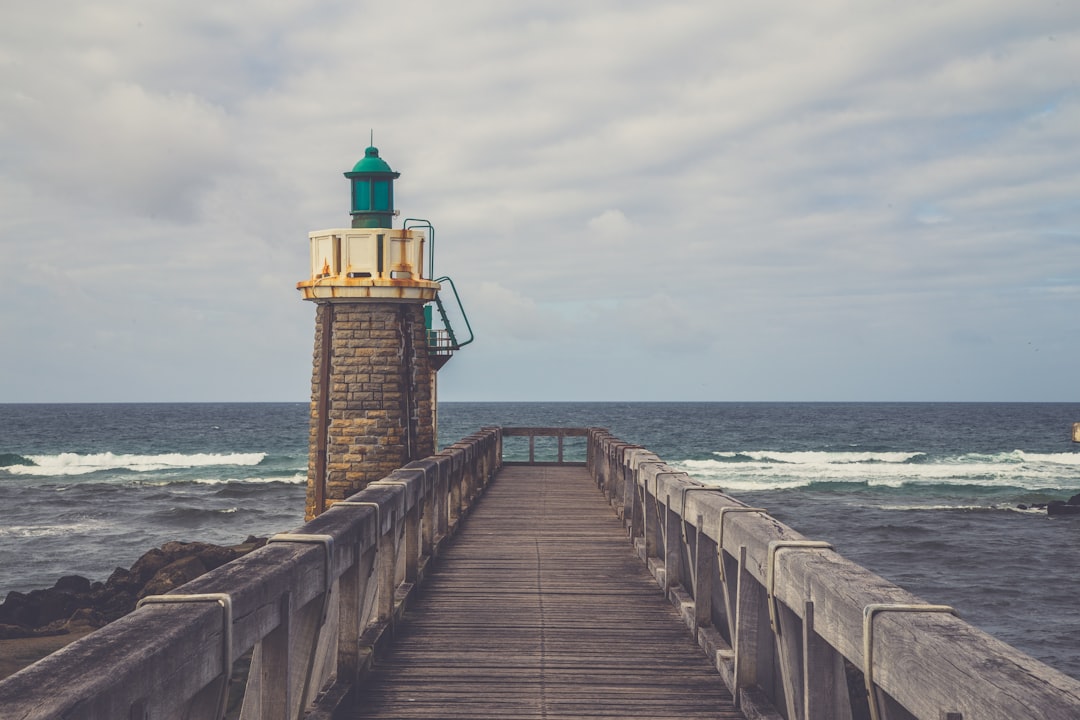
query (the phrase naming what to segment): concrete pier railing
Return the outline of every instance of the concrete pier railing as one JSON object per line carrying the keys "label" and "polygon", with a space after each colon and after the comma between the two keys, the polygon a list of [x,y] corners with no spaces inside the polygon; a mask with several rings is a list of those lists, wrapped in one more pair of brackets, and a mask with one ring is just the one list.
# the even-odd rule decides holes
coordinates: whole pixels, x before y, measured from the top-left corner
{"label": "concrete pier railing", "polygon": [[252,653],[240,717],[245,719],[282,720],[305,717],[326,719],[347,697],[423,575],[426,566],[499,468],[501,446],[499,429],[487,429],[469,437],[434,456],[406,466],[335,506],[294,532],[277,536],[266,546],[145,604],[130,614],[0,682],[0,718],[25,720],[46,718],[90,720],[194,719],[223,717],[234,663]]}
{"label": "concrete pier railing", "polygon": [[792,720],[849,720],[854,717],[932,720],[957,720],[1038,718],[1060,720],[1080,718],[1080,683],[964,622],[945,607],[932,605],[836,554],[826,543],[806,538],[758,509],[749,508],[715,488],[701,485],[641,447],[622,442],[602,430],[590,430],[588,468],[624,522],[631,541],[716,666],[746,716]]}

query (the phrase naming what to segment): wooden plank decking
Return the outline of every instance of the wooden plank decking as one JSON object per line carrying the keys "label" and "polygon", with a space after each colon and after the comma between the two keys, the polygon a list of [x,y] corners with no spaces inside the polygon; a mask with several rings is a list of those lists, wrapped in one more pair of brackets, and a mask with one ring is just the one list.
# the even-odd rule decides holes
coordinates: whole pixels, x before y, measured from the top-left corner
{"label": "wooden plank decking", "polygon": [[505,467],[432,569],[417,602],[408,609],[388,655],[378,661],[361,695],[364,699],[358,718],[673,718],[742,718],[722,681],[628,544],[623,528],[583,467]]}

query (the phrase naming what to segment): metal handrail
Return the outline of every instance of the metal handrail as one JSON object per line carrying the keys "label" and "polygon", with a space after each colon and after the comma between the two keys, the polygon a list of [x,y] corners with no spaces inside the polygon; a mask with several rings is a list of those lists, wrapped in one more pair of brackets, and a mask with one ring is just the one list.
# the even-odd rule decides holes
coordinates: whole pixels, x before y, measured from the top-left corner
{"label": "metal handrail", "polygon": [[[442,276],[434,281],[439,283],[448,282],[458,306],[460,312],[469,333],[469,339],[463,342],[457,342],[455,336],[454,349],[456,350],[470,343],[475,339],[474,334],[455,286],[452,280],[449,276]],[[447,321],[448,331],[449,329],[449,322]]]}
{"label": "metal handrail", "polygon": [[[426,228],[429,232],[429,244],[428,249],[429,253],[428,278],[434,277],[434,256],[435,234],[434,228],[430,221],[418,218],[406,218],[403,222],[403,229],[408,230],[414,227]],[[410,227],[409,223],[416,223]]]}

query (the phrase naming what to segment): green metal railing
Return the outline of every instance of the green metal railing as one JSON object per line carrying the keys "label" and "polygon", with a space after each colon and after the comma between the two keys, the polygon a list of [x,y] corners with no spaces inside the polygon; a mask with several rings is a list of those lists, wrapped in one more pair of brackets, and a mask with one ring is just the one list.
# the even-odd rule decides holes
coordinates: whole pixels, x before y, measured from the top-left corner
{"label": "green metal railing", "polygon": [[416,218],[406,218],[403,222],[403,229],[407,230],[415,228],[424,228],[428,230],[428,260],[427,273],[429,279],[434,277],[434,257],[435,235],[434,227],[428,220]]}
{"label": "green metal railing", "polygon": [[[472,329],[455,285],[449,276],[442,276],[433,281],[440,283],[448,283],[468,333],[468,340],[459,341],[450,321],[440,295],[436,294],[434,301],[443,326],[443,330],[433,329],[429,312],[426,318],[428,325],[427,334],[429,350],[438,355],[448,355],[475,340]],[[435,231],[430,221],[419,218],[406,218],[403,222],[403,229],[407,230],[419,228],[426,229],[428,233],[428,254],[427,277],[430,279],[434,278],[434,265]]]}
{"label": "green metal railing", "polygon": [[440,354],[446,354],[457,350],[474,341],[475,337],[456,288],[451,278],[447,276],[437,278],[436,282],[443,283],[448,283],[468,333],[468,340],[459,341],[446,312],[446,308],[442,301],[440,293],[435,296],[435,305],[446,333],[446,342],[441,338],[438,331],[429,329],[429,348]]}

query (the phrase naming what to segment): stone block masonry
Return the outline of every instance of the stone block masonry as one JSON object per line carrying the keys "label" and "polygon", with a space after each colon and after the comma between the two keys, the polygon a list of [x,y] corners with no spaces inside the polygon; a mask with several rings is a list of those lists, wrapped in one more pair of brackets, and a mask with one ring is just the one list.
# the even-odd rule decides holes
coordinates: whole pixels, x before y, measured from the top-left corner
{"label": "stone block masonry", "polygon": [[418,303],[367,301],[355,302],[317,303],[312,384],[309,466],[305,515],[309,520],[337,500],[344,499],[409,462],[435,453],[433,371],[427,351],[423,306]]}

